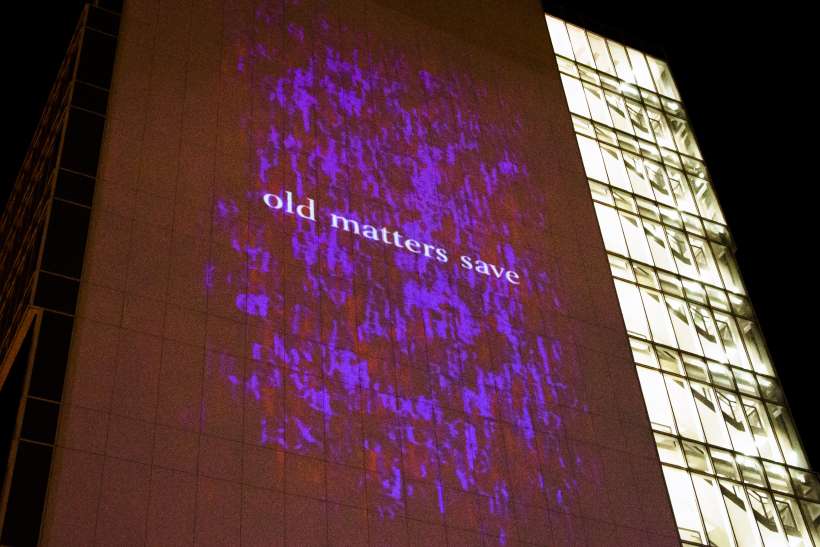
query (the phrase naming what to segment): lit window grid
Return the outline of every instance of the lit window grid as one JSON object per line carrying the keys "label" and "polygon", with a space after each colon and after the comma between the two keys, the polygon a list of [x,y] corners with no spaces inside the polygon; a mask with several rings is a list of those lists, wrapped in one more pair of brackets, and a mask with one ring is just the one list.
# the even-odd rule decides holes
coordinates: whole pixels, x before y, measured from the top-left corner
{"label": "lit window grid", "polygon": [[[751,319],[751,309],[746,298],[723,290],[718,274],[736,275],[736,269],[726,270],[716,267],[714,259],[706,258],[710,248],[706,244],[695,253],[685,247],[685,240],[679,241],[675,251],[663,246],[665,232],[651,233],[651,225],[642,225],[646,220],[636,216],[626,216],[621,212],[600,203],[594,204],[613,273],[628,332],[722,362],[726,362],[773,376],[770,360],[757,327]],[[617,278],[643,284],[644,288],[636,288]],[[674,264],[678,264],[687,277],[679,275],[674,271]],[[657,260],[663,251],[667,252],[663,260]],[[708,271],[704,265],[712,265]],[[732,314],[736,309],[738,316]]]}
{"label": "lit window grid", "polygon": [[596,200],[595,209],[603,234],[605,245],[608,251],[701,284],[730,292],[739,297],[746,294],[733,256],[728,246],[704,238],[690,231],[676,228],[655,219],[646,218],[640,211],[634,212],[621,207],[611,206]]}
{"label": "lit window grid", "polygon": [[720,363],[667,346],[630,336],[630,346],[636,363],[650,368],[659,369],[719,387],[779,404],[784,402],[783,393],[776,378],[751,372],[728,364]]}
{"label": "lit window grid", "polygon": [[[820,546],[817,527],[803,522],[796,500],[783,493],[817,499],[817,480],[812,473],[789,467],[794,486],[788,480],[783,462],[803,467],[807,465],[793,425],[775,379],[748,371],[747,355],[752,355],[755,371],[773,375],[763,341],[753,322],[723,314],[719,310],[747,317],[752,315],[748,301],[738,294],[727,293],[635,262],[655,263],[653,253],[640,243],[641,226],[648,239],[658,240],[658,232],[676,243],[678,252],[671,261],[659,260],[672,271],[743,294],[742,283],[733,261],[728,233],[694,140],[680,104],[667,98],[679,99],[665,63],[547,17],[573,119],[587,175],[607,184],[589,180],[596,207],[611,205],[619,222],[615,223],[611,211],[606,212],[612,232],[600,224],[605,239],[614,232],[624,238],[609,243],[629,259],[609,254],[615,276],[623,285],[631,286],[631,305],[624,308],[625,320],[643,315],[646,329],[638,335],[650,340],[655,336],[651,324],[666,341],[677,347],[677,335],[668,323],[670,309],[699,322],[696,339],[689,332],[688,341],[700,341],[700,357],[631,337],[636,362],[656,368],[673,361],[672,372],[637,366],[650,416],[660,414],[668,423],[653,422],[653,428],[681,434],[681,438],[655,433],[682,540],[702,544],[729,545],[811,545],[810,534]],[[664,447],[671,439],[705,455],[700,469],[690,461]],[[809,524],[820,518],[820,504],[799,500]],[[726,246],[718,249],[724,267],[717,277],[710,248],[715,241]],[[659,70],[664,80],[656,88],[644,69],[649,64]],[[755,349],[745,354],[735,321],[744,321],[744,333],[751,333],[743,343]],[[683,296],[682,288],[692,302],[670,301],[668,293]],[[567,59],[574,59],[607,74],[596,73]],[[664,98],[634,87],[630,83],[668,96]],[[637,68],[630,76],[624,60],[632,62]],[[560,28],[566,28],[566,40],[562,46]],[[620,58],[621,70],[610,64]],[[690,268],[694,259],[698,267],[695,274]],[[749,486],[742,486],[731,479],[742,480]],[[653,377],[654,389],[645,388]],[[718,478],[702,475],[711,470]],[[684,258],[682,269],[674,260]],[[679,357],[669,360],[670,351]],[[703,237],[713,240],[704,245]]]}
{"label": "lit window grid", "polygon": [[683,439],[697,442],[738,453],[738,457],[749,456],[781,465],[785,464],[804,469],[806,465],[792,421],[785,406],[725,388],[708,384],[706,379],[700,381],[666,370],[658,370],[639,365],[638,373],[652,427],[656,432],[679,436]]}
{"label": "lit window grid", "polygon": [[820,539],[810,523],[820,513],[820,504],[802,500],[699,472],[688,471],[663,463],[663,474],[670,491],[675,493],[671,498],[674,513],[678,523],[680,536],[685,545],[744,546],[760,545],[771,546],[811,546],[813,537],[815,545]]}
{"label": "lit window grid", "polygon": [[635,91],[629,84],[614,78],[601,77],[593,71],[559,57],[559,71],[570,109],[573,113],[670,151],[676,152],[700,160],[702,157],[680,103],[663,100],[651,93]]}
{"label": "lit window grid", "polygon": [[[630,339],[651,423],[656,431],[680,435],[686,438],[714,445],[747,455],[805,468],[807,464],[776,380],[771,377],[680,350],[672,341],[667,346],[634,336],[635,332],[630,330]],[[646,293],[638,294],[639,287],[617,280],[622,295],[624,288],[632,289],[637,299],[646,299]],[[628,312],[646,313],[643,305],[633,302],[639,309]],[[654,304],[657,312],[665,313],[663,303]],[[696,336],[702,336],[706,332],[695,330]]]}
{"label": "lit window grid", "polygon": [[[670,191],[670,180],[674,190],[681,190],[675,196],[682,211],[694,212],[693,193],[703,217],[722,223],[724,219],[707,179],[705,167],[700,160],[701,156],[679,103],[670,101],[642,89],[640,93],[629,82],[611,78],[568,60],[559,58],[559,67],[569,106],[574,118],[577,132],[614,145],[615,149],[602,144],[603,160],[585,154],[585,163],[592,177],[606,180],[605,163],[610,167],[614,185],[633,191],[637,193],[674,206],[675,202]],[[627,168],[632,167],[628,180],[623,169],[615,164],[624,163],[619,146],[626,157]],[[669,71],[661,61],[653,60],[666,75]],[[636,162],[639,178],[632,177]],[[598,86],[601,77],[609,79]],[[653,183],[655,193],[651,189],[647,179]],[[648,177],[644,176],[644,161]],[[581,144],[582,154],[587,148]],[[681,169],[689,174],[685,177]]]}
{"label": "lit window grid", "polygon": [[760,338],[754,323],[732,315],[715,311],[707,307],[679,297],[672,296],[660,290],[620,279],[615,279],[616,289],[625,319],[628,334],[636,339],[641,339],[680,351],[695,358],[746,371],[770,377],[774,376],[768,360],[763,360],[763,349]]}
{"label": "lit window grid", "polygon": [[588,33],[581,29],[572,25],[566,25],[558,19],[548,16],[546,20],[555,53],[584,65],[597,69],[602,73],[653,92],[657,92],[666,97],[676,100],[680,98],[667,67],[663,62],[604,38]]}
{"label": "lit window grid", "polygon": [[683,170],[688,174],[701,178],[707,178],[705,164],[699,159],[679,154],[676,151],[661,147],[652,142],[640,139],[616,130],[582,116],[573,113],[572,117],[575,131],[580,134],[592,137],[654,162],[662,162],[668,169]]}
{"label": "lit window grid", "polygon": [[706,305],[720,312],[727,312],[732,313],[740,319],[753,319],[753,313],[748,298],[742,295],[736,294],[671,273],[610,252],[608,256],[613,276],[642,285],[650,289],[659,290],[667,294],[698,304]]}
{"label": "lit window grid", "polygon": [[[619,44],[593,35],[571,25],[566,25],[556,19],[547,16],[547,22],[560,69],[576,80],[567,91],[568,102],[572,103],[578,97],[587,94],[591,108],[583,108],[587,113],[586,117],[611,126],[647,139],[654,140],[653,133],[657,136],[657,142],[669,148],[677,148],[682,152],[695,157],[701,157],[684,117],[679,95],[667,66],[664,62],[630,48],[625,48]],[[609,113],[606,104],[611,97],[615,119]],[[634,109],[635,116],[631,123],[626,114],[630,107]],[[579,79],[587,80],[583,86]]]}
{"label": "lit window grid", "polygon": [[590,179],[589,183],[593,198],[597,201],[652,220],[678,230],[682,230],[700,237],[709,239],[727,247],[731,245],[730,238],[725,226],[705,220],[695,214],[686,213],[631,193]]}
{"label": "lit window grid", "polygon": [[690,161],[678,161],[683,157],[669,153],[655,156],[655,151],[643,142],[627,138],[602,126],[573,114],[572,118],[584,164],[591,178],[610,184],[615,188],[655,202],[658,208],[675,211],[676,216],[700,216],[705,227],[716,237],[728,238],[723,216],[713,192],[702,163]]}
{"label": "lit window grid", "polygon": [[[803,467],[807,465],[786,407],[751,396],[770,393],[777,380],[764,376],[773,374],[762,340],[753,321],[731,315],[731,294],[611,253],[610,260],[629,332],[644,339],[632,338],[634,348],[640,341],[646,345],[642,353],[636,351],[636,362],[659,368],[661,362],[676,362],[670,367],[682,375],[700,369],[693,380],[665,371],[654,371],[639,365],[639,374],[653,429],[682,436],[678,441],[702,445],[716,460],[719,454],[735,468],[735,478],[750,483],[743,487],[728,478],[710,478],[696,472],[683,472],[668,465],[669,459],[665,457],[664,474],[673,495],[673,506],[683,539],[703,544],[707,539],[716,545],[777,544],[809,544],[809,529],[797,507],[802,504],[806,515],[817,514],[818,504],[805,500],[798,501],[785,495],[776,477],[785,475],[783,463]],[[738,299],[735,309],[747,317],[752,316],[748,301]],[[810,484],[809,488],[797,491],[798,495],[816,496],[817,484]],[[619,221],[616,228],[624,238],[630,237]],[[770,398],[782,403],[782,396],[777,389]],[[768,391],[758,391],[756,384],[770,386]],[[679,319],[677,329],[671,324],[676,312]],[[721,370],[730,383],[719,380]],[[658,359],[655,353],[665,353],[666,359]],[[677,352],[677,359],[669,359],[670,352]],[[802,472],[791,468],[792,474]]]}
{"label": "lit window grid", "polygon": [[590,178],[611,184],[615,187],[651,200],[684,213],[698,215],[708,221],[725,224],[725,220],[715,197],[704,168],[700,162],[684,161],[681,155],[670,153],[662,154],[655,148],[635,139],[629,139],[598,124],[589,121],[578,115],[573,115],[573,121],[577,134],[583,162]]}

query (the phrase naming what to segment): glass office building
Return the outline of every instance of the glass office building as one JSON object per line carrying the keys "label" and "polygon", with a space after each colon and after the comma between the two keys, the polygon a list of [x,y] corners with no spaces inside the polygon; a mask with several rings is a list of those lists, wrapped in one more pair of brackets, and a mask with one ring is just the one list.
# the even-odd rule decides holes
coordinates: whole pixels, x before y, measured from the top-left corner
{"label": "glass office building", "polygon": [[671,77],[663,63],[550,18],[537,1],[267,0],[95,0],[84,11],[0,223],[0,459],[5,463],[0,501],[0,545],[418,546],[613,547],[792,545],[818,546],[818,493],[734,262],[732,244]]}
{"label": "glass office building", "polygon": [[691,545],[818,545],[820,513],[817,479],[810,470],[733,256],[733,242],[669,68],[663,61],[547,15],[547,24],[617,293],[681,540]]}

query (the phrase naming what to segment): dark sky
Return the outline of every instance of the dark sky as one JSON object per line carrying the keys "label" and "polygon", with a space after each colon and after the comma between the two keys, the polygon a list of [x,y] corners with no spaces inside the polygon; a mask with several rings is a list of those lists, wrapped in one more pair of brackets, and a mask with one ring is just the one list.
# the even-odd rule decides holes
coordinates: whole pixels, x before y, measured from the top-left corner
{"label": "dark sky", "polygon": [[[666,59],[671,66],[727,220],[738,247],[737,258],[809,456],[817,468],[820,458],[816,400],[820,395],[816,333],[818,297],[813,285],[817,276],[814,260],[817,211],[817,147],[814,135],[816,90],[809,80],[817,64],[808,54],[816,49],[809,43],[816,29],[809,28],[809,17],[776,10],[772,5],[760,10],[744,7],[719,12],[701,2],[673,3],[632,1],[595,4],[591,2],[544,2],[545,10],[607,36]],[[0,37],[4,55],[6,110],[4,118],[6,139],[1,165],[0,204],[4,201],[24,155],[83,3],[76,0],[63,0],[44,7],[38,2],[14,2],[5,8],[7,25]]]}

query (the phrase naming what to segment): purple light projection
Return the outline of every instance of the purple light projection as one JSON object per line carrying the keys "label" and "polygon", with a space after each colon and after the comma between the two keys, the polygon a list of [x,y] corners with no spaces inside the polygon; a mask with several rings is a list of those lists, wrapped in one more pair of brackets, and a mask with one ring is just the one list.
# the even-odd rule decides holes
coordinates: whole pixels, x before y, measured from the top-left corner
{"label": "purple light projection", "polygon": [[[229,305],[247,326],[242,356],[210,342],[208,374],[229,385],[233,398],[244,401],[245,441],[364,470],[356,487],[365,493],[368,514],[387,521],[406,516],[444,522],[448,527],[478,531],[502,545],[510,540],[523,511],[564,510],[572,503],[585,462],[567,450],[562,409],[586,410],[574,388],[578,374],[572,356],[559,339],[550,338],[540,309],[562,307],[552,268],[544,254],[544,198],[519,190],[531,187],[527,167],[515,153],[521,119],[468,72],[428,68],[410,52],[320,15],[304,20],[285,18],[282,5],[262,2],[254,12],[255,36],[235,35],[236,57],[223,67],[227,77],[248,91],[250,109],[223,114],[237,117],[253,154],[234,176],[243,180],[215,197],[213,236],[217,248],[204,271],[209,300]],[[332,227],[329,220],[334,213],[448,249],[447,261],[418,255]],[[285,195],[288,190],[299,203],[315,200],[317,222],[266,208],[263,194]],[[465,269],[461,255],[502,265],[521,274],[518,285]]]}

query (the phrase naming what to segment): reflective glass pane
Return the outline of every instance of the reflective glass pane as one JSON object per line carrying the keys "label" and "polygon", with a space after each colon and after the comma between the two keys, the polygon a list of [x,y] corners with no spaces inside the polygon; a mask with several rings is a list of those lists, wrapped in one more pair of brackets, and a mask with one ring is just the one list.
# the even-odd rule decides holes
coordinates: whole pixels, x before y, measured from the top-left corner
{"label": "reflective glass pane", "polygon": [[684,154],[700,158],[701,156],[693,135],[686,121],[680,118],[670,116],[669,121],[678,151]]}
{"label": "reflective glass pane", "polygon": [[[715,393],[713,389],[707,385],[696,382],[691,382],[692,391],[696,405],[706,437],[707,443],[726,448],[732,447]],[[715,461],[716,468],[719,463]],[[734,462],[730,465],[734,468]]]}
{"label": "reflective glass pane", "polygon": [[587,39],[585,31],[573,25],[567,25],[567,29],[576,61],[595,68],[595,65],[589,43]]}
{"label": "reflective glass pane", "polygon": [[652,264],[652,257],[646,239],[644,230],[639,217],[623,212],[619,212],[621,223],[626,240],[630,258],[646,263]]}
{"label": "reflective glass pane", "polygon": [[747,492],[751,507],[761,535],[763,539],[764,545],[769,546],[779,547],[788,545],[787,540],[784,533],[772,499],[769,493],[758,489],[748,489]]}
{"label": "reflective glass pane", "polygon": [[798,496],[820,502],[820,482],[816,476],[810,472],[796,469],[790,468],[789,473],[792,479],[796,493]]}
{"label": "reflective glass pane", "polygon": [[613,276],[630,281],[635,281],[635,279],[632,266],[629,260],[612,254],[607,254]]}
{"label": "reflective glass pane", "polygon": [[655,87],[645,58],[643,54],[631,48],[627,48],[628,54],[636,80],[639,86],[654,91]]}
{"label": "reflective glass pane", "polygon": [[698,213],[691,190],[683,172],[677,169],[667,166],[667,172],[676,203],[680,210],[691,213]]}
{"label": "reflective glass pane", "polygon": [[649,121],[646,111],[639,102],[627,99],[626,101],[627,109],[631,122],[637,136],[650,141],[654,141],[654,136],[651,131],[651,127]]}
{"label": "reflective glass pane", "polygon": [[586,97],[581,83],[578,79],[562,74],[561,78],[570,111],[575,114],[589,118],[590,112],[586,101]]}
{"label": "reflective glass pane", "polygon": [[622,156],[621,151],[614,147],[601,144],[602,155],[610,183],[614,186],[622,189],[628,191],[632,190],[624,162]]}
{"label": "reflective glass pane", "polygon": [[575,62],[564,58],[559,56],[556,56],[557,65],[560,72],[571,75],[577,77],[579,76],[579,72],[577,66]]}
{"label": "reflective glass pane", "polygon": [[634,131],[627,111],[626,104],[622,96],[606,90],[605,95],[605,99],[608,105],[610,114],[613,122],[613,126],[617,129],[629,133],[633,133]]}
{"label": "reflective glass pane", "polygon": [[745,419],[741,403],[735,394],[724,390],[716,390],[717,397],[728,432],[732,441],[733,449],[747,455],[756,456],[757,452],[754,442],[748,430]]}
{"label": "reflective glass pane", "polygon": [[727,547],[736,545],[732,532],[727,511],[716,479],[692,473],[692,479],[701,509],[710,545],[717,547]]}
{"label": "reflective glass pane", "polygon": [[761,456],[768,459],[782,462],[784,461],[777,442],[774,431],[770,423],[764,404],[759,400],[749,397],[741,397],[746,414],[747,422],[754,437],[755,443]]}
{"label": "reflective glass pane", "polygon": [[760,375],[756,375],[757,382],[760,388],[760,391],[763,398],[776,402],[783,402],[783,395],[778,382],[773,378]]}
{"label": "reflective glass pane", "polygon": [[672,323],[680,349],[703,355],[703,351],[699,344],[698,339],[688,307],[685,302],[679,299],[670,297],[666,297],[667,306],[669,310]]}
{"label": "reflective glass pane", "polygon": [[720,477],[732,479],[736,481],[740,481],[740,475],[737,469],[733,455],[727,451],[711,448],[709,450],[715,469],[715,473]]}
{"label": "reflective glass pane", "polygon": [[702,359],[691,355],[685,354],[683,358],[686,374],[688,377],[705,382],[710,382],[710,376],[707,367],[706,362]]}
{"label": "reflective glass pane", "polygon": [[678,427],[679,434],[690,439],[701,441],[705,440],[698,416],[692,393],[686,380],[670,376],[665,376],[665,380],[669,396]]}
{"label": "reflective glass pane", "polygon": [[666,241],[666,233],[660,224],[644,219],[643,225],[646,236],[646,240],[649,245],[649,251],[652,255],[652,262],[658,267],[671,272],[677,272],[675,265],[675,260],[672,256],[672,252],[669,248],[669,244]]}
{"label": "reflective glass pane", "polygon": [[820,504],[811,502],[801,501],[800,504],[806,519],[809,532],[816,546],[820,546]]}
{"label": "reflective glass pane", "polygon": [[587,176],[594,179],[604,182],[608,181],[603,161],[601,157],[600,148],[594,140],[578,135],[578,141],[583,163]]}
{"label": "reflective glass pane", "polygon": [[789,411],[783,406],[767,403],[766,406],[769,412],[770,417],[785,460],[790,465],[805,468],[809,466],[808,465],[802,449],[792,420]]}
{"label": "reflective glass pane", "polygon": [[611,126],[613,125],[605,99],[603,89],[600,87],[584,83],[583,86],[592,119],[597,122]]}
{"label": "reflective glass pane", "polygon": [[744,547],[749,546],[762,546],[761,539],[753,516],[743,488],[739,485],[722,479],[719,484],[730,519],[738,544]]}
{"label": "reflective glass pane", "polygon": [[591,180],[588,181],[593,200],[599,201],[605,203],[612,205],[614,203],[611,192],[608,186]]}
{"label": "reflective glass pane", "polygon": [[655,432],[654,436],[659,455],[660,460],[665,463],[673,464],[678,466],[685,467],[686,463],[680,446],[680,442],[677,438]]}
{"label": "reflective glass pane", "polygon": [[726,351],[727,358],[731,364],[745,368],[750,368],[749,362],[747,357],[741,335],[735,319],[731,316],[714,311],[715,320],[721,340]]}
{"label": "reflective glass pane", "polygon": [[688,178],[700,213],[704,218],[718,222],[723,223],[725,222],[710,184],[703,178],[696,176],[690,176]]}
{"label": "reflective glass pane", "polygon": [[672,192],[669,180],[668,180],[666,171],[661,164],[649,160],[645,160],[645,167],[648,179],[653,189],[655,199],[661,203],[670,205],[674,205],[674,200],[672,196]]}
{"label": "reflective glass pane", "polygon": [[649,329],[638,288],[634,285],[618,280],[615,281],[616,290],[625,320],[627,330],[630,334],[637,335],[644,338],[649,339],[650,337]]}
{"label": "reflective glass pane", "polygon": [[670,248],[676,263],[678,271],[680,274],[693,279],[698,279],[699,273],[695,265],[688,242],[686,235],[681,231],[666,227],[667,239],[670,244]]}
{"label": "reflective glass pane", "polygon": [[721,285],[721,280],[715,260],[713,256],[708,242],[704,239],[693,235],[688,235],[689,241],[697,267],[699,271],[699,277],[703,282],[719,286]]}
{"label": "reflective glass pane", "polygon": [[652,344],[642,340],[630,337],[630,345],[632,352],[634,361],[637,363],[654,368],[658,368],[659,364]]}
{"label": "reflective glass pane", "polygon": [[705,536],[700,517],[700,512],[693,487],[688,473],[663,465],[663,472],[671,498],[673,510],[681,539],[701,543],[705,540]]}
{"label": "reflective glass pane", "polygon": [[721,362],[725,361],[725,354],[718,334],[716,325],[708,308],[695,304],[690,304],[690,308],[696,330],[699,336],[701,344],[707,357],[715,360]]}
{"label": "reflective glass pane", "polygon": [[774,495],[775,504],[777,508],[777,512],[784,530],[788,538],[788,543],[790,547],[812,547],[812,542],[806,525],[800,510],[799,505],[795,499],[779,495]]}
{"label": "reflective glass pane", "polygon": [[776,491],[790,494],[794,493],[787,469],[783,466],[770,462],[764,462],[763,464],[770,487]]}
{"label": "reflective glass pane", "polygon": [[757,372],[764,374],[770,375],[774,374],[768,354],[761,335],[755,323],[742,319],[737,320],[745,346],[753,368]]}
{"label": "reflective glass pane", "polygon": [[718,386],[731,390],[735,390],[735,385],[732,373],[728,366],[710,361],[708,366],[713,383]]}
{"label": "reflective glass pane", "polygon": [[547,15],[546,20],[554,52],[565,57],[572,59],[574,59],[571,42],[565,26],[563,22],[553,17]]}
{"label": "reflective glass pane", "polygon": [[594,206],[604,242],[605,247],[607,250],[621,255],[628,256],[627,246],[624,237],[617,211],[613,208],[595,202]]}
{"label": "reflective glass pane", "polygon": [[616,74],[614,66],[609,54],[605,39],[599,36],[589,33],[588,32],[588,37],[593,57],[598,70],[612,75]]}
{"label": "reflective glass pane", "polygon": [[709,454],[705,446],[700,444],[689,441],[683,441],[683,447],[686,459],[689,467],[696,470],[711,474],[714,472]]}
{"label": "reflective glass pane", "polygon": [[672,325],[670,321],[666,304],[661,294],[658,292],[647,289],[641,289],[641,294],[648,320],[653,340],[662,344],[670,346],[676,346],[677,344]]}
{"label": "reflective glass pane", "polygon": [[646,56],[649,67],[651,73],[657,89],[660,94],[679,100],[680,98],[670,72],[666,63],[650,56]]}
{"label": "reflective glass pane", "polygon": [[647,178],[643,159],[636,155],[628,152],[624,152],[623,156],[630,182],[635,193],[649,198],[654,199],[654,194],[652,191],[651,186]]}
{"label": "reflective glass pane", "polygon": [[652,427],[658,431],[674,434],[676,433],[674,419],[662,376],[659,372],[639,367],[638,374]]}
{"label": "reflective glass pane", "polygon": [[616,72],[619,78],[627,82],[634,83],[635,81],[627,53],[625,48],[619,44],[608,40],[607,41],[613,62],[615,66]]}
{"label": "reflective glass pane", "polygon": [[766,487],[765,477],[761,463],[755,458],[741,455],[737,455],[735,459],[743,481],[744,482],[755,486]]}
{"label": "reflective glass pane", "polygon": [[647,112],[654,135],[657,142],[660,146],[673,149],[675,148],[675,142],[667,120],[664,114],[659,110],[652,108],[648,108]]}

